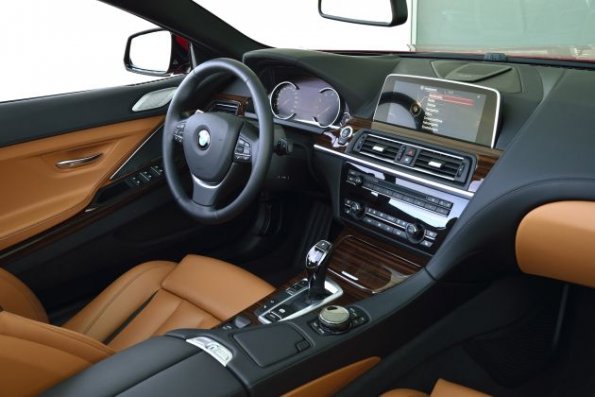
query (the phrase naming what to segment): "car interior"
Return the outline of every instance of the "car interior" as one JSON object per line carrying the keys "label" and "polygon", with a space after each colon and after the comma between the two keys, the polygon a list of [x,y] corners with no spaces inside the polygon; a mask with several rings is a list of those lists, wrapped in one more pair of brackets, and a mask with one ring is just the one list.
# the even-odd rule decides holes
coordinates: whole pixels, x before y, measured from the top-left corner
{"label": "car interior", "polygon": [[[387,397],[510,396],[592,396],[595,391],[595,319],[595,243],[595,63],[593,46],[574,47],[560,55],[553,30],[547,37],[553,48],[498,50],[494,43],[454,51],[446,47],[397,51],[276,48],[254,40],[195,0],[100,0],[160,26],[127,38],[122,64],[129,72],[162,77],[146,83],[0,103],[0,179],[3,187],[0,202],[0,396],[383,396]],[[409,20],[421,25],[419,39],[452,31],[458,41],[467,30],[459,24],[482,10],[471,0],[445,6],[444,25],[420,1],[382,0],[384,14],[367,13],[368,2],[352,2],[360,13],[345,14],[342,0],[304,1],[319,17],[348,28],[400,26]],[[543,8],[562,15],[584,15],[576,31],[592,42],[592,2],[574,1],[572,12],[562,13],[565,3],[553,1]],[[141,62],[138,43],[164,41],[169,49],[164,69]],[[430,12],[429,22],[418,16]]]}

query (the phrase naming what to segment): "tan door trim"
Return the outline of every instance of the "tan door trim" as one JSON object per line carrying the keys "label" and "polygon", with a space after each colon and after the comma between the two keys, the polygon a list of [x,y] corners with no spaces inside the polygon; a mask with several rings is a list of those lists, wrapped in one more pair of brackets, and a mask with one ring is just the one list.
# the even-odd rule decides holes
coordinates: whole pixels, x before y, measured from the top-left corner
{"label": "tan door trim", "polygon": [[[0,196],[0,250],[13,245],[61,223],[80,212],[89,204],[98,190],[130,155],[163,121],[163,115],[98,127],[0,148],[0,185],[2,189]],[[62,161],[88,157],[100,154],[95,160],[74,168],[60,168],[56,165]]]}

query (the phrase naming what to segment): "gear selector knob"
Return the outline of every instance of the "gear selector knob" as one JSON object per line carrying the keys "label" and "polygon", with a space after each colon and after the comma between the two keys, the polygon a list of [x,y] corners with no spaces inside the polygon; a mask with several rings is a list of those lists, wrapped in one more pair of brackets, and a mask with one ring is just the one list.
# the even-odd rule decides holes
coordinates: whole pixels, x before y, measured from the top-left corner
{"label": "gear selector knob", "polygon": [[312,247],[308,252],[306,258],[306,269],[308,280],[308,287],[309,285],[308,296],[309,300],[314,300],[323,298],[326,294],[325,287],[325,278],[328,261],[332,248],[332,244],[325,240],[321,240]]}

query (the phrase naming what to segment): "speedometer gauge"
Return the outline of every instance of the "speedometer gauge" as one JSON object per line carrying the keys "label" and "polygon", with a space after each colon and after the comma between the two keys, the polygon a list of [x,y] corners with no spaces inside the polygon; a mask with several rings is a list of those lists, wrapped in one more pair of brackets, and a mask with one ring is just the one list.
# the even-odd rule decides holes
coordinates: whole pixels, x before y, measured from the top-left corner
{"label": "speedometer gauge", "polygon": [[334,89],[327,87],[320,90],[316,99],[314,121],[320,125],[320,126],[325,128],[331,125],[337,121],[341,112],[341,100],[339,95]]}
{"label": "speedometer gauge", "polygon": [[293,82],[286,81],[277,85],[272,91],[270,99],[270,103],[273,114],[280,119],[287,120],[295,116],[298,103],[297,87]]}

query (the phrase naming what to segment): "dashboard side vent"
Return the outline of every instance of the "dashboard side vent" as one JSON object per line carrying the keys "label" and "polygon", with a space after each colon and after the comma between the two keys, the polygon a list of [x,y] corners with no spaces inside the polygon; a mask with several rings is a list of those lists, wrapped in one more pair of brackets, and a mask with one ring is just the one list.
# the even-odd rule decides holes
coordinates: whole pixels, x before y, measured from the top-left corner
{"label": "dashboard side vent", "polygon": [[232,114],[237,115],[239,111],[239,103],[234,101],[214,101],[208,106],[208,111],[213,112],[223,112]]}
{"label": "dashboard side vent", "polygon": [[396,160],[396,158],[402,145],[398,142],[373,135],[364,135],[358,143],[359,152],[365,155],[383,160],[387,160],[391,161]]}
{"label": "dashboard side vent", "polygon": [[448,179],[455,180],[463,174],[465,170],[465,159],[460,157],[450,156],[439,152],[421,149],[413,165],[413,168],[425,171]]}
{"label": "dashboard side vent", "polygon": [[366,131],[357,140],[352,150],[353,153],[372,158],[427,175],[459,184],[465,184],[473,168],[474,161],[470,156],[459,155],[429,148],[414,144],[380,136]]}

